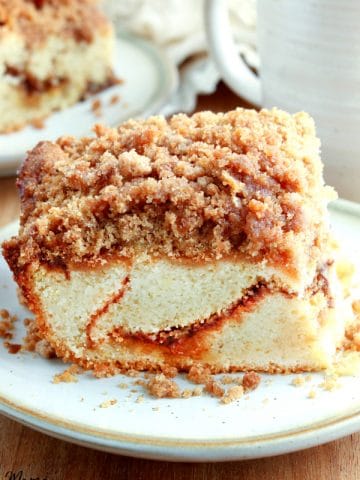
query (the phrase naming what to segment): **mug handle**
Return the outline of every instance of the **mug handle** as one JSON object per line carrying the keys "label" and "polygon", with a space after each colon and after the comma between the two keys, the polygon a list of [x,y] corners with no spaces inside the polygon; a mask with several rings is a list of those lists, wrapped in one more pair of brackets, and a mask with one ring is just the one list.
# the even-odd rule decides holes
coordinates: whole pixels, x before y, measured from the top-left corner
{"label": "mug handle", "polygon": [[204,5],[205,11],[205,22],[207,37],[211,53],[225,83],[236,93],[251,103],[257,106],[261,106],[261,89],[260,80],[258,76],[254,74],[242,58],[238,55],[231,32],[228,10],[226,6],[227,2],[223,0],[206,0]]}

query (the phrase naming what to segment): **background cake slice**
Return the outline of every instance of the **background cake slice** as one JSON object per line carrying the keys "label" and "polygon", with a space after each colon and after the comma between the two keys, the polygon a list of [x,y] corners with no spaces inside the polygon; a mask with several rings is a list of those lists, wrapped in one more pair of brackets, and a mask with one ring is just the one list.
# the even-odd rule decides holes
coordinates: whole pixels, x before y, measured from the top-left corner
{"label": "background cake slice", "polygon": [[70,106],[90,93],[98,91],[112,84],[114,80],[112,69],[112,57],[114,41],[114,34],[111,25],[99,10],[94,0],[0,0],[0,105],[1,111],[0,132],[7,132],[21,128],[26,124],[42,119],[54,111]]}
{"label": "background cake slice", "polygon": [[161,117],[127,122],[115,129],[96,126],[96,138],[61,138],[56,143],[42,142],[30,152],[18,176],[22,208],[20,234],[4,244],[4,254],[30,307],[35,314],[40,336],[49,341],[59,356],[106,375],[127,368],[160,370],[172,365],[185,371],[195,364],[207,365],[213,372],[236,370],[283,371],[319,370],[328,366],[344,337],[345,316],[341,311],[341,296],[337,287],[326,206],[334,193],[323,181],[318,141],[311,118],[303,113],[292,115],[276,110],[258,112],[238,109],[224,114],[198,113],[192,116],[176,115],[168,122]]}

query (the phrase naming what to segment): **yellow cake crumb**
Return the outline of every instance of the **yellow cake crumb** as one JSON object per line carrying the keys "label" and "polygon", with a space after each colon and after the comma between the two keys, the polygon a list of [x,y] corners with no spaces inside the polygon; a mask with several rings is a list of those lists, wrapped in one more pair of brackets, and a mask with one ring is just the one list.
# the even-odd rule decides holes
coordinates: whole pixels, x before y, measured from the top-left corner
{"label": "yellow cake crumb", "polygon": [[61,373],[57,374],[55,374],[53,378],[53,382],[54,384],[63,383],[74,383],[78,382],[77,374],[81,373],[81,368],[77,365],[71,365],[70,367]]}
{"label": "yellow cake crumb", "polygon": [[327,391],[331,391],[340,387],[339,380],[338,382],[338,377],[336,374],[332,374],[330,375],[325,375],[324,382],[323,382],[319,385],[322,389]]}
{"label": "yellow cake crumb", "polygon": [[188,389],[186,389],[181,392],[181,397],[184,398],[188,398],[192,397],[192,390]]}
{"label": "yellow cake crumb", "polygon": [[103,402],[98,406],[101,408],[109,408],[109,407],[114,405],[117,404],[118,401],[115,399],[109,399]]}
{"label": "yellow cake crumb", "polygon": [[291,383],[292,385],[297,387],[302,386],[305,382],[305,378],[301,375],[297,375],[292,381]]}
{"label": "yellow cake crumb", "polygon": [[243,396],[244,392],[244,388],[241,386],[233,386],[228,389],[221,398],[221,403],[226,404],[228,404],[234,401],[239,399]]}

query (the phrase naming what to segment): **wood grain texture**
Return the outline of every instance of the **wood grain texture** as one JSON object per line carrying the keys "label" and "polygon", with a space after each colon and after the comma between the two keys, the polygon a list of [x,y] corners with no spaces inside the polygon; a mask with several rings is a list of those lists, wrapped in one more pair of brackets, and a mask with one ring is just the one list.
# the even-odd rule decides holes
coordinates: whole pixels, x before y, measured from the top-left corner
{"label": "wood grain texture", "polygon": [[19,211],[19,203],[16,186],[15,185],[15,177],[8,178],[0,178],[0,227],[1,227],[18,217]]}
{"label": "wood grain texture", "polygon": [[[240,462],[199,464],[158,462],[117,456],[77,446],[52,438],[32,430],[4,417],[0,416],[0,480],[9,479],[5,475],[7,471],[23,472],[22,480],[33,478],[52,480],[101,480],[218,480],[222,479],[231,480],[353,480],[360,479],[360,434],[353,435],[341,440],[300,452],[271,458]],[[14,178],[0,179],[0,226],[4,225],[17,217],[19,209]],[[224,111],[238,106],[247,106],[221,84],[215,95],[199,98],[198,109],[211,109],[215,111]]]}

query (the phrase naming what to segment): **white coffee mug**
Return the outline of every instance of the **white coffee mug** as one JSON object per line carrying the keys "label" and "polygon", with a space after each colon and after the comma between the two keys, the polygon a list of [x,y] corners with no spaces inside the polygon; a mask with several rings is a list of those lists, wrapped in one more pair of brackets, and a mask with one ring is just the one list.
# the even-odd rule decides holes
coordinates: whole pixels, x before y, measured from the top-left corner
{"label": "white coffee mug", "polygon": [[255,105],[270,108],[275,106],[291,112],[303,110],[309,112],[315,119],[318,134],[322,142],[322,156],[325,166],[325,177],[328,183],[334,185],[341,196],[360,202],[360,0],[258,0],[257,5],[258,22],[257,26],[258,48],[260,59],[259,77],[250,69],[238,54],[234,44],[229,23],[226,0],[207,0],[205,6],[205,18],[210,50],[224,80],[232,90]]}

